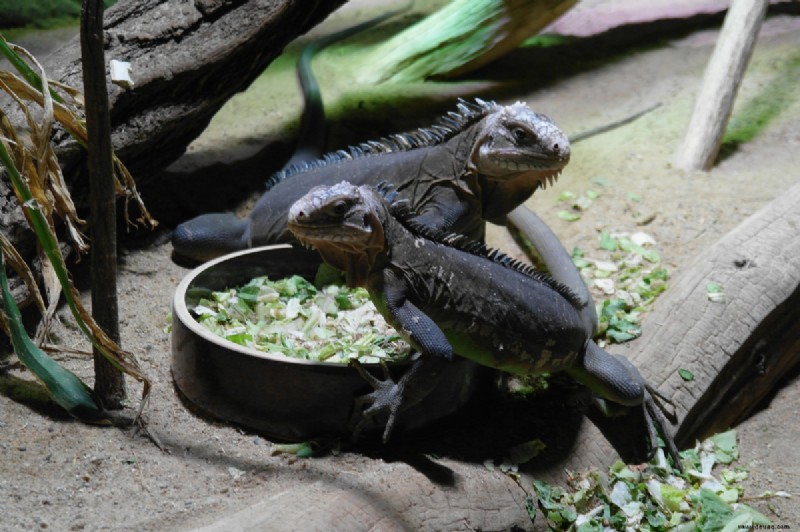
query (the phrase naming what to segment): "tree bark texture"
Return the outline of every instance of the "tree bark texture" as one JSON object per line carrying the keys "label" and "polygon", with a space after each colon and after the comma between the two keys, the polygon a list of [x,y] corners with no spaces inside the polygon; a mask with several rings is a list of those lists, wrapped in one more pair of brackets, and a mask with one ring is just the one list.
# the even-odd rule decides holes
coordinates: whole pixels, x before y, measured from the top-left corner
{"label": "tree bark texture", "polygon": [[[306,32],[342,4],[344,0],[121,0],[105,13],[105,58],[131,62],[135,87],[129,90],[108,84],[112,143],[121,159],[138,179],[166,166],[182,154],[189,143],[201,133],[215,113],[232,95],[245,89],[294,38]],[[26,257],[31,257],[34,242],[6,179],[0,180],[0,228]],[[77,38],[42,61],[50,77],[76,87],[82,87],[82,74],[80,44]],[[85,163],[85,151],[64,132],[53,136],[68,184],[74,185]],[[12,110],[10,116],[21,119],[21,114]]]}
{"label": "tree bark texture", "polygon": [[[696,441],[743,421],[780,380],[800,363],[800,212],[797,208],[800,198],[800,185],[796,185],[747,219],[704,252],[671,283],[668,290],[656,303],[656,309],[644,318],[642,337],[633,343],[631,349],[621,347],[611,350],[625,355],[641,370],[644,377],[675,403],[679,421],[675,441],[681,449],[693,446]],[[581,470],[591,466],[604,469],[616,459],[616,454],[597,428],[585,422],[578,435],[574,452],[563,462],[554,465],[540,475],[562,481],[564,469]],[[712,301],[708,293],[709,282],[722,286],[724,301]],[[685,381],[678,369],[688,370],[693,377]]]}
{"label": "tree bark texture", "polygon": [[467,464],[451,460],[440,459],[415,467],[401,462],[385,463],[368,474],[345,471],[335,477],[301,483],[292,488],[273,495],[260,497],[245,509],[218,518],[213,522],[190,523],[193,529],[205,532],[236,530],[251,530],[290,531],[298,529],[298,523],[302,523],[301,529],[311,531],[344,532],[355,530],[405,531],[431,532],[465,530],[502,531],[511,530],[533,530],[533,525],[527,511],[527,500],[532,492],[499,471],[489,471],[482,465]]}

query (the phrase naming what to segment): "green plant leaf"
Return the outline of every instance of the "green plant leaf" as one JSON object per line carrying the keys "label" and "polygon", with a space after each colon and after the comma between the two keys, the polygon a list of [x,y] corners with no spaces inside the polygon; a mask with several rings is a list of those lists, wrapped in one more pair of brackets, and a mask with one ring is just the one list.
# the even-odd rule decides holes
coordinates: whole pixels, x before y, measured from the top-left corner
{"label": "green plant leaf", "polygon": [[602,231],[600,235],[600,242],[599,244],[600,248],[609,251],[616,251],[619,247],[617,240],[611,237],[607,231]]}
{"label": "green plant leaf", "polygon": [[579,220],[581,217],[580,215],[574,212],[565,210],[560,210],[557,214],[558,218],[570,222]]}
{"label": "green plant leaf", "polygon": [[708,532],[721,530],[730,520],[733,515],[733,509],[712,491],[706,488],[702,488],[698,493],[692,497],[693,501],[699,506],[700,511],[699,530],[703,532]]}
{"label": "green plant leaf", "polygon": [[736,437],[736,430],[730,430],[715,435],[710,438],[714,445],[717,453],[717,458],[720,463],[727,464],[739,458],[739,452]]}
{"label": "green plant leaf", "polygon": [[726,296],[723,287],[719,283],[715,282],[709,282],[706,287],[707,296],[710,301],[716,303],[726,303]]}
{"label": "green plant leaf", "polygon": [[55,402],[76,418],[93,423],[102,422],[107,420],[102,410],[95,401],[89,387],[74,374],[61,366],[35,345],[24,328],[20,311],[9,289],[5,268],[4,255],[0,249],[0,290],[2,294],[2,308],[11,336],[12,345],[19,359],[44,385]]}
{"label": "green plant leaf", "polygon": [[[0,51],[14,67],[25,79],[29,84],[41,92],[43,90],[41,77],[29,67],[27,63],[10,47],[4,37],[0,33]],[[49,94],[54,100],[60,103],[65,103],[60,95],[48,87]]]}

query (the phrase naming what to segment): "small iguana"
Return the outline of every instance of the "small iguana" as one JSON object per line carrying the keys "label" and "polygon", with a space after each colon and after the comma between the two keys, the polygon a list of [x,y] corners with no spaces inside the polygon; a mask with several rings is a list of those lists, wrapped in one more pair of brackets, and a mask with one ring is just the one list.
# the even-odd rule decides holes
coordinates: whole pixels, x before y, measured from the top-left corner
{"label": "small iguana", "polygon": [[362,374],[376,390],[360,400],[369,407],[362,412],[366,419],[381,413],[389,413],[383,441],[389,437],[398,412],[422,398],[435,384],[437,369],[457,354],[483,365],[520,375],[564,371],[603,398],[616,404],[642,409],[650,437],[650,449],[654,452],[657,445],[656,430],[660,431],[676,466],[681,467],[677,450],[666,428],[665,415],[674,418],[657,399],[662,399],[625,357],[612,355],[601,349],[590,337],[572,289],[478,242],[459,236],[446,236],[415,221],[404,202],[396,203],[390,208],[375,189],[343,182],[335,185],[316,187],[289,209],[288,227],[302,244],[316,248],[326,263],[345,272],[348,285],[366,287],[377,309],[421,355],[399,381],[379,380],[362,370]]}

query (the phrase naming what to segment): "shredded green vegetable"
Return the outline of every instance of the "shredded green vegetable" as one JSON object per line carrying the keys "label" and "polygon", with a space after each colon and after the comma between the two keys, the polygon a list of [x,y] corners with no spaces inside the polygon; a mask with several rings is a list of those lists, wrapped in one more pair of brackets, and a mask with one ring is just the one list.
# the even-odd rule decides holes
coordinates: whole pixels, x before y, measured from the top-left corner
{"label": "shredded green vegetable", "polygon": [[213,333],[235,343],[269,353],[309,360],[344,363],[353,358],[365,363],[405,360],[410,353],[410,347],[375,309],[366,290],[362,288],[352,289],[335,285],[329,285],[319,289],[299,275],[273,281],[264,276],[255,278],[242,287],[207,293],[192,309],[197,321]]}
{"label": "shredded green vegetable", "polygon": [[[596,470],[571,474],[567,488],[552,486],[543,481],[533,480],[539,507],[551,530],[598,531],[634,530],[653,531],[672,530],[680,532],[750,530],[754,528],[775,528],[768,518],[744,502],[742,482],[749,475],[746,467],[729,465],[739,457],[735,431],[731,430],[714,436],[690,449],[680,452],[686,472],[680,473],[669,466],[661,449],[647,466],[627,466],[620,461],[614,464],[605,478]],[[790,495],[783,491],[746,498],[752,500]]]}

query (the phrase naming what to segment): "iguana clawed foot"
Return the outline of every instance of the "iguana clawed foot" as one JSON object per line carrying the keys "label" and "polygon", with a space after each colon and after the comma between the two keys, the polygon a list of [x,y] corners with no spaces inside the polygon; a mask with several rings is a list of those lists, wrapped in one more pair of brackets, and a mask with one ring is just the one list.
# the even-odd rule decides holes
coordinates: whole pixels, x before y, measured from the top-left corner
{"label": "iguana clawed foot", "polygon": [[354,413],[351,419],[352,432],[351,440],[355,441],[363,430],[369,426],[376,416],[384,414],[388,415],[382,438],[384,444],[388,441],[395,427],[399,413],[415,405],[427,397],[438,384],[442,370],[451,362],[446,358],[423,356],[417,352],[411,356],[412,364],[405,371],[400,379],[396,382],[390,376],[388,367],[382,361],[383,381],[370,374],[357,360],[350,363],[368,383],[373,387],[373,391],[355,399]]}
{"label": "iguana clawed foot", "polygon": [[377,378],[367,371],[358,360],[351,360],[350,365],[356,369],[361,376],[365,380],[373,387],[373,391],[355,399],[354,410],[351,420],[352,431],[351,436],[351,441],[356,441],[362,432],[373,420],[377,416],[381,414],[389,414],[383,433],[382,440],[385,444],[390,437],[393,430],[401,407],[404,403],[405,379],[401,378],[397,383],[392,380],[388,367],[385,363],[381,361],[381,366],[383,373],[383,380]]}
{"label": "iguana clawed foot", "polygon": [[[672,458],[674,466],[680,471],[683,470],[680,456],[676,445],[671,435],[667,429],[667,420],[673,425],[677,423],[677,416],[674,410],[674,404],[654,388],[647,384],[643,399],[643,408],[649,434],[651,449],[654,453],[658,446],[657,431],[661,433],[667,454]],[[670,406],[670,409],[666,408],[665,404]]]}

